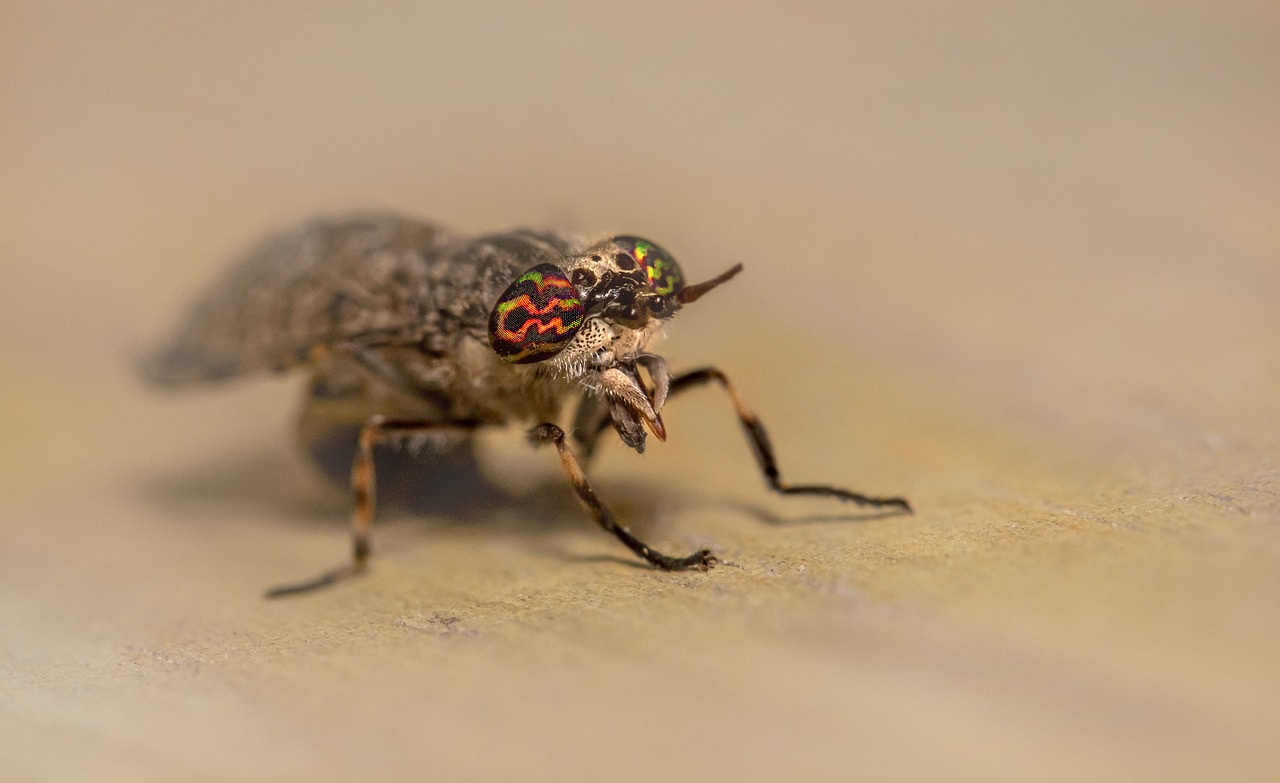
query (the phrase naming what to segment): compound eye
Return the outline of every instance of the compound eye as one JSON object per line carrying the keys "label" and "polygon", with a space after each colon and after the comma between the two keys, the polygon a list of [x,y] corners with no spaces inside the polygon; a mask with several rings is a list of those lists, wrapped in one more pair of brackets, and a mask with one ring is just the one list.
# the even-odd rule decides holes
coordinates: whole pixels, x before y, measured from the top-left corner
{"label": "compound eye", "polygon": [[664,296],[670,296],[678,293],[685,283],[681,269],[674,259],[661,247],[640,237],[630,236],[618,236],[610,240],[617,246],[623,249],[629,256],[635,260],[644,272],[650,288],[654,293]]}
{"label": "compound eye", "polygon": [[506,361],[514,363],[535,363],[554,356],[568,344],[584,323],[585,308],[577,290],[560,269],[552,264],[541,264],[525,272],[503,292],[489,317],[489,337],[494,351]]}

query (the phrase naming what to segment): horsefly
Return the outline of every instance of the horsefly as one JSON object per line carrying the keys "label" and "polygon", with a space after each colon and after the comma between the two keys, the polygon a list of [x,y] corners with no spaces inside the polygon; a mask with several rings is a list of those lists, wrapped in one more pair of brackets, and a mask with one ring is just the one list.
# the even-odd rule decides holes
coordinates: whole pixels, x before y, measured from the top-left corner
{"label": "horsefly", "polygon": [[[662,570],[710,569],[718,560],[706,548],[680,558],[660,553],[620,525],[589,482],[582,466],[610,427],[626,446],[643,453],[648,432],[663,442],[668,435],[661,413],[668,398],[712,381],[725,389],[769,488],[782,494],[827,496],[866,506],[912,510],[904,498],[870,496],[827,485],[791,485],[782,480],[766,430],[722,371],[712,367],[676,374],[648,346],[667,320],[742,271],[741,263],[706,281],[690,285],[676,260],[657,244],[635,236],[615,236],[593,242],[553,231],[520,230],[466,238],[432,224],[385,213],[311,221],[265,241],[197,304],[173,340],[145,363],[145,375],[160,385],[186,385],[261,372],[305,368],[310,374],[308,409],[338,405],[355,435],[351,482],[354,499],[352,561],[312,579],[270,589],[271,597],[310,591],[366,569],[375,503],[374,448],[381,446],[421,448],[427,442],[437,454],[467,447],[478,428],[521,422],[532,425],[530,441],[554,446],[572,490],[593,519],[643,560]],[[557,422],[566,403],[577,402],[568,435]]]}

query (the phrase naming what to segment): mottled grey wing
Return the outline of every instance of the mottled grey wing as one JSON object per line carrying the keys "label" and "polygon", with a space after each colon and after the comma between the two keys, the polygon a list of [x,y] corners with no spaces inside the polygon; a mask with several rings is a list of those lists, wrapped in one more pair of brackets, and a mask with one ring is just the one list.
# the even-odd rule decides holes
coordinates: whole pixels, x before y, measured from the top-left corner
{"label": "mottled grey wing", "polygon": [[313,346],[348,342],[371,346],[412,343],[421,340],[431,291],[449,276],[444,252],[450,239],[445,231],[431,224],[386,213],[312,221],[267,239],[243,258],[215,288],[198,302],[173,340],[146,363],[144,373],[156,383],[171,385],[226,378],[253,372],[291,367],[305,361]]}

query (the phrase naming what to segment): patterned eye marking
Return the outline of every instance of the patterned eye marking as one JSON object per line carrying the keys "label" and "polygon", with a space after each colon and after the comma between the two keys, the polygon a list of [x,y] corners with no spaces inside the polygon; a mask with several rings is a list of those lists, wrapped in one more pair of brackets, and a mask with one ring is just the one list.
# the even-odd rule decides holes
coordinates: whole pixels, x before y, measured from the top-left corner
{"label": "patterned eye marking", "polygon": [[506,289],[490,314],[489,323],[490,342],[495,352],[506,361],[514,363],[533,363],[546,359],[562,350],[582,326],[586,311],[577,290],[559,268],[552,264],[541,264],[527,271]]}
{"label": "patterned eye marking", "polygon": [[684,277],[678,264],[667,252],[657,245],[639,237],[629,236],[619,236],[612,239],[613,243],[622,248],[637,261],[646,276],[650,287],[655,293],[665,296],[672,295],[684,287]]}

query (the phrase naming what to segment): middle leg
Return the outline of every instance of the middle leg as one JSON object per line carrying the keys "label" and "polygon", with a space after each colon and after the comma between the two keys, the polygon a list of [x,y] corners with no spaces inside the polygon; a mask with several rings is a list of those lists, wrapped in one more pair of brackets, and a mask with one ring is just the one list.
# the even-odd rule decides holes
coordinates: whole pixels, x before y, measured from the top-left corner
{"label": "middle leg", "polygon": [[373,415],[360,428],[357,438],[357,446],[351,469],[351,486],[354,506],[352,516],[352,559],[350,563],[327,571],[309,580],[277,586],[267,590],[266,597],[273,598],[307,592],[327,586],[365,571],[371,550],[370,535],[376,501],[376,481],[373,456],[374,446],[386,443],[407,443],[411,450],[423,439],[442,434],[463,435],[471,433],[475,426],[464,423],[445,423],[408,420],[391,420],[382,415]]}

